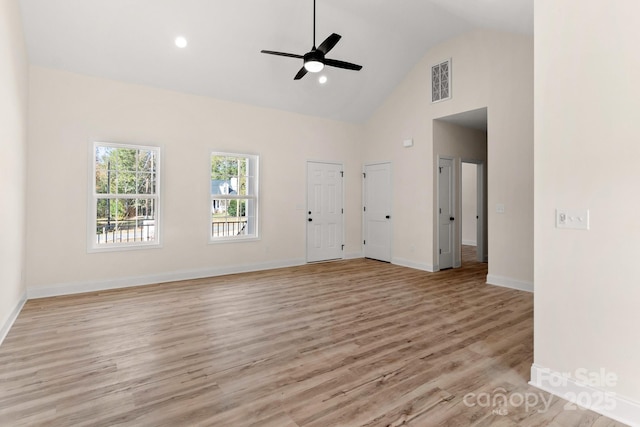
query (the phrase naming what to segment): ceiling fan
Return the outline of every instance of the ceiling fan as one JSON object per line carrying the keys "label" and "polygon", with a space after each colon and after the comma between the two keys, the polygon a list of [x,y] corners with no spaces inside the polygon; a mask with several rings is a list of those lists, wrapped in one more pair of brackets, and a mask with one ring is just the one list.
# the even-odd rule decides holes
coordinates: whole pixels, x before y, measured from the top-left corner
{"label": "ceiling fan", "polygon": [[315,73],[321,71],[325,66],[329,66],[358,71],[362,69],[363,66],[343,61],[326,58],[325,56],[338,42],[342,37],[335,33],[332,34],[323,41],[320,46],[316,47],[316,2],[314,0],[313,5],[313,46],[310,52],[302,55],[266,50],[261,50],[261,53],[303,59],[303,66],[293,79],[298,80],[309,72]]}

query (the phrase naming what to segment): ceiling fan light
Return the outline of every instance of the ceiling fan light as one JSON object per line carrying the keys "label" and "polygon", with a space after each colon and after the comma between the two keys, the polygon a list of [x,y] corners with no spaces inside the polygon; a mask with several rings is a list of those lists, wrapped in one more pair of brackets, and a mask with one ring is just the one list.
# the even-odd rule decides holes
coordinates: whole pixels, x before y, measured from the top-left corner
{"label": "ceiling fan light", "polygon": [[319,72],[324,68],[324,64],[320,61],[312,59],[313,60],[305,61],[304,66],[304,67],[308,72],[315,73]]}
{"label": "ceiling fan light", "polygon": [[177,36],[175,40],[175,45],[180,48],[184,48],[186,47],[188,43],[185,37],[181,36]]}
{"label": "ceiling fan light", "polygon": [[312,73],[316,73],[320,71],[324,68],[324,55],[322,51],[316,50],[314,45],[313,50],[304,55],[304,67],[307,71]]}

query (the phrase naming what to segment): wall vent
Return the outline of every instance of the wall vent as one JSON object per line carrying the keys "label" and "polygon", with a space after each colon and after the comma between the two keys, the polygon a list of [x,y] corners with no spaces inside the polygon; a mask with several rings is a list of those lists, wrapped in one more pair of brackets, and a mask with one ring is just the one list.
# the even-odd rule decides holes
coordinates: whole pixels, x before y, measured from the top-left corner
{"label": "wall vent", "polygon": [[445,61],[431,67],[432,104],[433,103],[441,101],[451,98],[451,58]]}

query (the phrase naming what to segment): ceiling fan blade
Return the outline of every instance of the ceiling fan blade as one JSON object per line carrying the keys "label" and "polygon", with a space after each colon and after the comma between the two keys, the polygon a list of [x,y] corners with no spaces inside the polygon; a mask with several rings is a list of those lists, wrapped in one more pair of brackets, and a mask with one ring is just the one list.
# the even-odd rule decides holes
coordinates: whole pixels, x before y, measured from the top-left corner
{"label": "ceiling fan blade", "polygon": [[358,71],[362,69],[362,66],[360,65],[355,64],[343,61],[324,58],[324,64],[328,66],[332,66],[334,67]]}
{"label": "ceiling fan blade", "polygon": [[303,66],[299,71],[294,78],[294,80],[298,80],[305,76],[307,73],[307,69]]}
{"label": "ceiling fan blade", "polygon": [[281,52],[265,50],[261,50],[261,53],[269,54],[274,55],[289,57],[301,59],[303,59],[303,56],[301,55],[294,54]]}
{"label": "ceiling fan blade", "polygon": [[322,52],[326,55],[338,42],[341,38],[341,36],[335,33],[333,33],[323,41],[317,49],[318,50]]}

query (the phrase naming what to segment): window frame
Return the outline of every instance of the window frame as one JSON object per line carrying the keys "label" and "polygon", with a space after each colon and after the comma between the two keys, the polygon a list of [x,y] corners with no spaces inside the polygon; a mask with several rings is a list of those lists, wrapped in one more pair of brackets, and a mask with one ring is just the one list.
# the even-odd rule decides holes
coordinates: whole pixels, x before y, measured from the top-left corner
{"label": "window frame", "polygon": [[[87,253],[95,253],[162,248],[162,148],[157,145],[151,145],[95,141],[90,144],[89,157],[90,165],[89,169],[87,237]],[[154,151],[156,156],[155,175],[155,193],[150,194],[98,193],[96,189],[96,152],[99,147]],[[154,241],[144,241],[122,242],[106,244],[98,244],[96,239],[97,233],[97,206],[98,200],[107,198],[116,199],[153,199],[155,206]]]}
{"label": "window frame", "polygon": [[[208,203],[208,240],[209,244],[217,244],[247,242],[260,240],[260,228],[259,223],[260,217],[259,213],[260,201],[259,192],[260,170],[260,155],[251,153],[240,153],[214,150],[210,150],[208,161],[208,178],[209,176],[208,191],[209,196]],[[219,237],[214,237],[212,230],[212,209],[214,199],[223,200],[245,200],[250,199],[254,201],[255,207],[253,225],[254,233],[246,235],[235,235]],[[252,177],[253,185],[249,186],[251,193],[246,195],[212,194],[211,189],[211,183],[212,179],[211,175],[212,161],[214,156],[236,157],[248,159],[248,167],[250,172],[252,165],[255,169],[255,173],[248,172],[247,177]]]}

